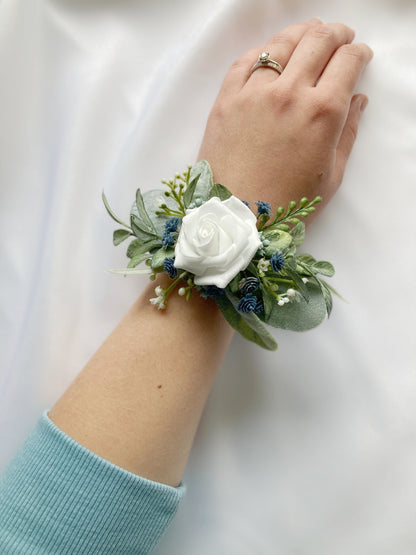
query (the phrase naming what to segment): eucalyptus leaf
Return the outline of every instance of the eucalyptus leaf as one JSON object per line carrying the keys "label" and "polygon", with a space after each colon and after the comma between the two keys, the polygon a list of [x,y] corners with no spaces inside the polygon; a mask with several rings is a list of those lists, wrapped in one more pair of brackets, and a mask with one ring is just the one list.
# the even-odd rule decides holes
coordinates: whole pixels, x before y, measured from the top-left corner
{"label": "eucalyptus leaf", "polygon": [[184,193],[183,197],[183,201],[185,208],[188,208],[191,203],[193,200],[193,198],[198,180],[199,180],[200,174],[199,174],[193,178],[189,183]]}
{"label": "eucalyptus leaf", "polygon": [[153,255],[151,263],[151,268],[154,269],[162,266],[165,259],[166,258],[173,258],[175,253],[175,250],[170,248],[166,249],[163,247],[154,252]]}
{"label": "eucalyptus leaf", "polygon": [[213,178],[211,169],[209,164],[206,160],[202,160],[197,163],[191,168],[190,177],[191,181],[199,175],[196,185],[195,190],[193,194],[192,201],[194,203],[198,206],[203,203],[210,199],[210,193],[213,186]]}
{"label": "eucalyptus leaf", "polygon": [[300,221],[291,229],[290,233],[293,239],[293,245],[298,246],[302,244],[304,240],[305,236],[305,226],[304,222]]}
{"label": "eucalyptus leaf", "polygon": [[113,232],[113,242],[114,246],[116,246],[120,244],[129,237],[131,236],[131,232],[127,230],[122,229],[118,229]]}
{"label": "eucalyptus leaf", "polygon": [[[160,204],[164,203],[172,210],[177,210],[178,206],[174,199],[164,196],[165,191],[161,189],[155,189],[144,192],[142,196],[145,208],[148,215],[152,222],[157,235],[163,237],[165,224],[171,217],[167,215],[157,214],[155,212],[160,210]],[[132,212],[138,214],[136,203],[133,203]]]}
{"label": "eucalyptus leaf", "polygon": [[215,183],[212,187],[210,194],[210,198],[214,197],[218,197],[222,201],[226,200],[232,196],[232,193],[224,186],[218,183]]}
{"label": "eucalyptus leaf", "polygon": [[110,207],[107,199],[103,190],[102,195],[102,199],[105,207],[108,213],[112,219],[121,225],[131,230],[130,226],[126,224],[121,220],[117,217]]}
{"label": "eucalyptus leaf", "polygon": [[216,299],[216,303],[229,324],[245,338],[268,350],[277,350],[277,343],[273,337],[263,325],[258,317],[253,313],[244,314],[237,311],[238,299],[233,297],[227,293]]}
{"label": "eucalyptus leaf", "polygon": [[239,289],[239,283],[241,279],[241,275],[239,272],[231,281],[228,286],[229,288],[232,293],[236,293]]}
{"label": "eucalyptus leaf", "polygon": [[325,318],[327,314],[327,309],[325,300],[320,287],[314,283],[308,282],[306,285],[308,290],[309,298],[309,303],[302,298],[298,301],[292,301],[282,306],[277,305],[276,303],[271,313],[267,319],[260,314],[260,319],[264,321],[268,324],[277,328],[295,331],[305,331],[313,328],[319,325]]}
{"label": "eucalyptus leaf", "polygon": [[263,237],[271,243],[264,249],[266,257],[270,257],[278,250],[282,251],[284,249],[288,248],[292,243],[292,236],[288,233],[284,231],[275,229],[271,229],[263,232]]}
{"label": "eucalyptus leaf", "polygon": [[303,263],[307,265],[313,265],[316,261],[316,259],[312,256],[309,254],[303,253],[305,254],[301,254],[297,255],[298,260]]}
{"label": "eucalyptus leaf", "polygon": [[149,240],[145,242],[136,239],[131,242],[127,250],[127,255],[129,258],[133,258],[149,252],[157,248],[160,248],[162,245],[160,240]]}
{"label": "eucalyptus leaf", "polygon": [[142,253],[142,254],[132,257],[128,264],[127,268],[134,268],[142,262],[150,258],[150,254],[148,253]]}
{"label": "eucalyptus leaf", "polygon": [[326,261],[320,261],[313,263],[312,267],[316,272],[320,274],[328,277],[332,277],[335,273],[335,270],[333,266],[330,262]]}
{"label": "eucalyptus leaf", "polygon": [[144,225],[144,231],[147,231],[156,235],[156,230],[151,219],[150,218],[145,207],[143,199],[141,192],[139,187],[136,192],[136,204],[140,219]]}
{"label": "eucalyptus leaf", "polygon": [[285,274],[294,282],[296,286],[299,290],[301,294],[308,303],[309,300],[309,293],[308,289],[306,285],[302,280],[302,279],[297,272],[289,268],[285,268]]}
{"label": "eucalyptus leaf", "polygon": [[265,316],[266,320],[270,315],[274,305],[276,302],[276,298],[272,292],[265,286],[262,283],[260,286],[261,291],[264,309]]}
{"label": "eucalyptus leaf", "polygon": [[135,213],[131,212],[130,217],[131,224],[131,228],[135,236],[139,239],[143,241],[147,241],[151,239],[155,239],[156,235],[154,233],[150,233],[144,229],[144,225],[139,218]]}

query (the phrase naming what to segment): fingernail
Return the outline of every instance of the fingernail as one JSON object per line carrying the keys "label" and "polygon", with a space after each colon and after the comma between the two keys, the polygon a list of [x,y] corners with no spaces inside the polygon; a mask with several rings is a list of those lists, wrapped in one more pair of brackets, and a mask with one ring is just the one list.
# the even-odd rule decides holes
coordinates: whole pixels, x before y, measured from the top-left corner
{"label": "fingernail", "polygon": [[309,22],[309,23],[316,24],[322,24],[323,22],[320,18],[316,17],[312,18]]}
{"label": "fingernail", "polygon": [[360,107],[360,111],[363,112],[364,112],[364,111],[368,104],[368,99],[366,96],[361,102]]}

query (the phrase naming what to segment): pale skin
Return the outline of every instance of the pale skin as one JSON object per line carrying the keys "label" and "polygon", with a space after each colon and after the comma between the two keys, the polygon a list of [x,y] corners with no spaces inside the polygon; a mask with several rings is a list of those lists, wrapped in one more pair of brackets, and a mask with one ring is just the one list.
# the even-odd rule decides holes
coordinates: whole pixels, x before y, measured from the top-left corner
{"label": "pale skin", "polygon": [[[229,69],[210,115],[198,158],[209,160],[216,180],[224,184],[238,197],[249,201],[266,200],[274,206],[287,205],[290,200],[321,195],[327,203],[340,184],[357,132],[362,111],[367,103],[365,95],[354,93],[359,77],[373,55],[368,45],[353,43],[354,32],[343,24],[325,24],[316,19],[286,28],[266,43],[247,52]],[[160,311],[149,303],[158,282],[165,288],[170,279],[166,275],[148,286],[126,315],[49,412],[49,416],[56,425],[81,444],[107,460],[140,476],[176,487],[181,481],[202,411],[233,334],[213,300],[203,300],[195,293],[188,302],[177,295],[171,295],[168,310]],[[269,68],[260,68],[250,75],[250,69],[264,49],[285,68],[281,75]]]}

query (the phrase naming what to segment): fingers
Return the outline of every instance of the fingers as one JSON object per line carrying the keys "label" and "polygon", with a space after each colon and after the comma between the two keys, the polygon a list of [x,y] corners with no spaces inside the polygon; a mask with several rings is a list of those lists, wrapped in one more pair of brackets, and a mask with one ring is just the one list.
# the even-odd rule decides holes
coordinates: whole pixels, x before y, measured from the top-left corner
{"label": "fingers", "polygon": [[317,25],[309,29],[303,36],[294,50],[286,67],[284,73],[285,80],[290,80],[300,85],[306,85],[315,86],[325,67],[333,55],[342,45],[351,43],[355,34],[353,30],[342,24],[338,23]]}
{"label": "fingers", "polygon": [[294,49],[306,31],[313,26],[321,23],[320,19],[314,18],[308,22],[296,24],[288,27],[278,34],[272,37],[265,45],[261,45],[252,49],[247,52],[232,65],[223,82],[221,89],[222,94],[230,95],[237,94],[249,80],[257,84],[260,82],[266,83],[275,79],[279,76],[275,70],[268,68],[259,68],[251,75],[251,69],[257,60],[260,53],[263,51],[269,52],[271,58],[277,60],[284,68]]}
{"label": "fingers", "polygon": [[[315,18],[307,22],[296,24],[288,27],[278,34],[274,35],[263,47],[262,49],[257,51],[256,57],[252,59],[250,70],[256,61],[259,54],[263,51],[270,53],[270,58],[278,62],[284,69],[293,52],[304,35],[308,31],[312,28],[322,23],[319,19]],[[254,84],[265,83],[276,80],[279,76],[276,71],[267,67],[260,67],[249,76],[248,85]]]}
{"label": "fingers", "polygon": [[334,169],[333,179],[336,185],[339,186],[342,180],[346,165],[352,150],[358,131],[361,115],[368,103],[368,98],[362,94],[357,94],[352,98],[347,118],[339,140],[336,152],[335,171]]}
{"label": "fingers", "polygon": [[350,44],[344,45],[337,49],[324,70],[318,83],[316,88],[331,90],[333,94],[339,97],[342,95],[349,101],[353,93],[358,80],[362,72],[373,56],[372,50],[365,44]]}

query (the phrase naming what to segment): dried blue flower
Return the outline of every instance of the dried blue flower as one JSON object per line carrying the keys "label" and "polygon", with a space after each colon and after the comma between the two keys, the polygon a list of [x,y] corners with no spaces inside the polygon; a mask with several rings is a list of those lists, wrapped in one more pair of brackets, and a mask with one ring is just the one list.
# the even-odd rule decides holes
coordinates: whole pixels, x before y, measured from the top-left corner
{"label": "dried blue flower", "polygon": [[257,314],[261,313],[264,309],[264,307],[262,301],[258,300],[253,312],[257,315]]}
{"label": "dried blue flower", "polygon": [[174,244],[174,240],[170,233],[166,233],[166,231],[162,237],[162,246],[166,248],[173,245]]}
{"label": "dried blue flower", "polygon": [[253,295],[248,294],[243,297],[239,302],[237,308],[237,310],[243,313],[248,313],[253,312],[256,307],[257,303],[257,298]]}
{"label": "dried blue flower", "polygon": [[250,205],[248,201],[242,200],[240,199],[243,204],[245,204],[249,209],[250,207]]}
{"label": "dried blue flower", "polygon": [[164,259],[163,265],[164,271],[168,274],[171,279],[176,278],[178,274],[178,270],[177,269],[174,265],[174,259],[168,257]]}
{"label": "dried blue flower", "polygon": [[218,287],[214,285],[209,285],[204,287],[204,292],[207,298],[208,297],[209,297],[213,299],[217,299],[224,294],[224,289]]}
{"label": "dried blue flower", "polygon": [[243,278],[240,282],[240,290],[244,296],[245,294],[251,293],[257,290],[259,286],[259,281],[257,278],[253,277],[249,277],[247,278]]}
{"label": "dried blue flower", "polygon": [[273,271],[277,272],[281,271],[285,264],[285,259],[283,255],[280,251],[276,251],[271,258],[270,261]]}
{"label": "dried blue flower", "polygon": [[166,221],[164,230],[166,235],[167,234],[172,232],[176,232],[178,227],[179,222],[179,218],[172,218],[167,221]]}
{"label": "dried blue flower", "polygon": [[258,209],[258,213],[260,214],[264,214],[271,215],[271,204],[265,201],[256,201],[256,204]]}

